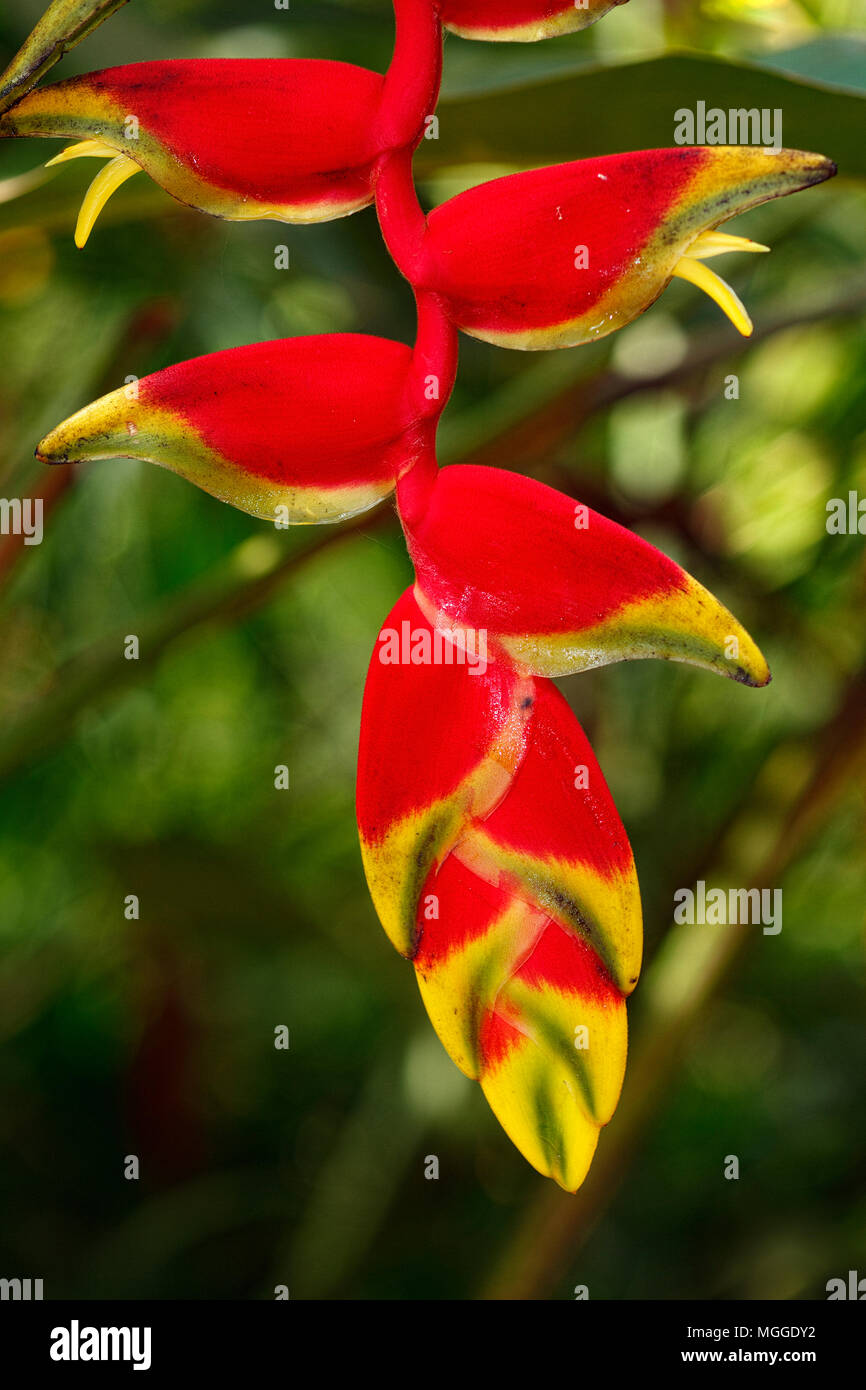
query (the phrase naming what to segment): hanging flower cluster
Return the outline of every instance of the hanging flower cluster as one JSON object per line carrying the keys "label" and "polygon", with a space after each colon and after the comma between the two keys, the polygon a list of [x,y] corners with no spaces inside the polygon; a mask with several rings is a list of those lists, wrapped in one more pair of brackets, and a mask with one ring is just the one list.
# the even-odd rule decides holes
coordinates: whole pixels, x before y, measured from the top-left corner
{"label": "hanging flower cluster", "polygon": [[716,228],[738,212],[831,177],[835,166],[819,155],[744,147],[675,148],[614,155],[519,173],[474,187],[425,215],[416,196],[411,159],[439,97],[443,26],[476,39],[536,40],[579,28],[603,16],[618,0],[394,0],[397,40],[385,76],[344,63],[297,60],[165,61],[114,68],[27,91],[25,53],[6,85],[16,96],[0,120],[2,135],[65,137],[74,141],[50,162],[89,157],[106,161],[85,195],[75,237],[82,247],[110,193],[140,170],[190,207],[233,220],[322,221],[375,204],[385,244],[415,293],[418,321],[414,347],[366,335],[321,335],[239,347],[175,365],[90,404],[48,434],[36,452],[48,464],[125,456],[152,460],[255,517],[324,523],[351,517],[393,493],[417,579],[386,618],[371,661],[363,703],[356,808],[365,870],[376,910],[393,945],[413,963],[428,1015],[455,1064],[478,1081],[506,1132],[532,1165],[571,1192],[580,1185],[619,1096],[626,1058],[625,999],[638,979],[642,941],[639,890],[628,840],[586,736],[550,679],[619,660],[651,657],[686,662],[758,687],[771,679],[764,657],[730,612],[681,568],[637,536],[538,482],[490,467],[437,467],[434,436],[457,371],[458,330],[511,349],[571,347],[610,333],[644,313],[676,275],[706,291],[745,335],[752,325],[737,295],[706,263],[724,252],[768,249]]}

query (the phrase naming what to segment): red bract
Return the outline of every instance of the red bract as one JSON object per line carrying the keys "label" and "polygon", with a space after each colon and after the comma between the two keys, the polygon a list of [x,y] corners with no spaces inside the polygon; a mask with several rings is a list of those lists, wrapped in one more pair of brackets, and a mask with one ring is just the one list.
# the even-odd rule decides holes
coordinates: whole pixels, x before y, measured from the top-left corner
{"label": "red bract", "polygon": [[529,349],[573,346],[613,332],[647,310],[675,274],[691,280],[712,295],[744,334],[752,331],[748,315],[729,287],[704,265],[705,260],[728,251],[765,251],[767,247],[712,231],[719,223],[762,202],[819,183],[835,174],[833,162],[815,154],[736,147],[700,147],[667,149],[606,156],[516,174],[479,185],[435,208],[426,220],[417,206],[405,156],[391,158],[380,177],[376,198],[383,232],[396,261],[412,283],[440,293],[455,324],[471,335],[507,347]]}
{"label": "red bract", "polygon": [[38,455],[47,462],[62,463],[113,457],[144,458],[182,475],[216,497],[256,516],[293,522],[337,521],[370,507],[394,488],[397,479],[411,467],[421,475],[435,467],[433,445],[436,423],[450,391],[455,363],[453,331],[429,297],[419,305],[419,334],[414,350],[401,343],[359,334],[326,335],[282,340],[227,350],[180,363],[106,395],[57,427],[38,445]]}
{"label": "red bract", "polygon": [[378,913],[395,947],[413,960],[425,1008],[456,1065],[480,1081],[489,1102],[513,1141],[535,1167],[572,1191],[581,1183],[591,1159],[600,1127],[610,1119],[621,1088],[626,1048],[625,999],[638,977],[641,949],[640,905],[630,848],[597,762],[572,712],[550,682],[523,678],[511,666],[489,662],[478,648],[470,654],[429,623],[409,591],[387,618],[372,658],[365,693],[359,753],[357,808],[365,870]]}
{"label": "red bract", "polygon": [[522,756],[525,721],[522,685],[515,672],[505,664],[487,665],[481,653],[470,663],[469,654],[440,633],[438,638],[408,590],[385,621],[369,671],[359,766],[357,809],[362,842],[379,845],[375,867],[368,866],[368,880],[385,929],[401,954],[411,955],[415,948],[417,894],[429,870],[451,844],[469,814],[481,816],[490,812]]}
{"label": "red bract", "polygon": [[432,481],[410,473],[398,489],[398,500],[422,605],[448,626],[483,632],[503,657],[538,675],[557,676],[624,659],[651,657],[690,662],[751,685],[766,685],[770,675],[763,656],[739,623],[708,591],[654,546],[570,498],[523,475],[477,466],[453,466],[440,471]]}
{"label": "red bract", "polygon": [[474,39],[517,42],[536,41],[582,29],[595,22],[624,0],[544,0],[440,0],[438,8],[445,26],[464,37]]}
{"label": "red bract", "polygon": [[73,137],[80,142],[58,156],[58,160],[87,156],[112,159],[95,181],[82,209],[75,240],[83,246],[100,208],[118,185],[141,168],[181,203],[232,220],[271,218],[291,222],[313,222],[346,215],[372,202],[376,162],[388,151],[414,147],[422,136],[425,117],[435,109],[441,69],[441,42],[438,21],[427,0],[396,0],[397,32],[393,61],[385,76],[346,63],[316,60],[177,60],[141,63],[104,70],[34,90],[0,119],[0,135]]}

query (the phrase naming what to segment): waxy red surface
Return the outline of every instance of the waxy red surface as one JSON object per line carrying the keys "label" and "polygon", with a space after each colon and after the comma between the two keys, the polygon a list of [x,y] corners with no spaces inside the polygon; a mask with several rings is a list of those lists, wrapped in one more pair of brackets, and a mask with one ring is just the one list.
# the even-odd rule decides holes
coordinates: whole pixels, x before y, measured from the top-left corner
{"label": "waxy red surface", "polygon": [[529,955],[515,973],[515,978],[534,988],[550,987],[560,992],[572,994],[604,1004],[619,1005],[622,997],[595,951],[577,934],[551,920],[540,936]]}
{"label": "waxy red surface", "polygon": [[[426,806],[449,795],[488,752],[509,713],[517,678],[511,668],[491,663],[484,674],[470,675],[465,665],[384,664],[380,659],[382,644],[377,640],[368,672],[362,713],[357,786],[357,811],[360,830],[367,840],[380,841],[394,822],[416,808]],[[382,631],[401,632],[403,622],[409,623],[409,632],[433,631],[408,589],[385,621]]]}
{"label": "waxy red surface", "polygon": [[207,182],[265,201],[313,201],[345,194],[362,196],[369,186],[372,166],[380,152],[375,127],[384,81],[381,75],[347,63],[321,60],[214,59],[147,62],[111,68],[74,80],[112,98],[125,113],[135,114],[144,130]]}
{"label": "waxy red surface", "polygon": [[[423,976],[445,962],[449,956],[485,934],[508,909],[513,899],[509,886],[491,884],[483,879],[452,855],[448,855],[439,870],[431,872],[419,898],[418,943],[413,962]],[[423,906],[430,894],[435,894],[438,902],[439,919],[425,920]]]}
{"label": "waxy red surface", "polygon": [[[687,189],[690,179],[706,157],[704,150],[685,148],[604,156],[516,174],[479,185],[435,208],[428,217],[426,276],[430,285],[447,295],[457,322],[463,327],[511,332],[556,325],[582,316],[615,284]],[[586,247],[588,265],[576,266],[580,247]]]}
{"label": "waxy red surface", "polygon": [[140,381],[139,400],[166,408],[183,417],[213,450],[256,475],[295,484],[324,487],[393,477],[397,455],[388,445],[403,438],[413,418],[406,396],[412,350],[404,344],[371,336],[345,334],[286,339],[225,350],[172,366]]}
{"label": "waxy red surface", "polygon": [[[426,511],[405,526],[407,543],[422,590],[450,619],[505,635],[577,632],[607,618],[625,603],[682,588],[683,572],[660,551],[621,526],[588,509],[578,513],[575,501],[533,479],[493,468],[455,465],[440,470],[430,494]],[[586,529],[574,525],[588,515]]]}
{"label": "waxy red surface", "polygon": [[[533,23],[540,23],[574,8],[575,0],[441,0],[439,11],[444,24],[467,29],[509,29]],[[597,10],[608,6],[594,2],[589,8]],[[624,3],[624,0],[610,0],[611,4]]]}
{"label": "waxy red surface", "polygon": [[604,874],[629,868],[632,858],[626,834],[589,741],[564,697],[550,681],[537,677],[532,711],[527,729],[526,750],[507,795],[484,822],[484,831],[500,844],[528,854],[585,863]]}

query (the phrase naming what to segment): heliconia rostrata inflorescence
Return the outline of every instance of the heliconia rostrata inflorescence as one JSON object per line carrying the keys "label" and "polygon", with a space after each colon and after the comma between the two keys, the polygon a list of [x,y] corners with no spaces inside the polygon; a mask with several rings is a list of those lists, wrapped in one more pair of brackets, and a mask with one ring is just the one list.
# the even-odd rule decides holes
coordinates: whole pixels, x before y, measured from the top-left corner
{"label": "heliconia rostrata inflorescence", "polygon": [[[370,663],[361,724],[356,807],[364,866],[375,908],[393,945],[413,963],[428,1016],[457,1067],[478,1081],[507,1134],[536,1170],[573,1192],[586,1176],[600,1131],[616,1109],[626,1060],[625,1000],[639,977],[642,941],[640,899],[629,842],[585,734],[550,678],[625,659],[653,657],[688,662],[756,687],[771,679],[762,653],[732,615],[704,588],[651,544],[558,492],[519,475],[486,467],[437,467],[434,436],[457,369],[458,330],[506,348],[572,347],[610,333],[644,313],[676,275],[709,292],[743,334],[752,330],[744,305],[706,263],[724,252],[768,249],[716,227],[738,212],[829,178],[836,168],[819,154],[745,147],[671,148],[613,155],[519,173],[472,188],[425,215],[416,196],[411,159],[439,97],[443,26],[471,39],[529,41],[567,33],[603,17],[617,0],[394,0],[397,40],[385,76],[346,63],[300,60],[192,60],[137,63],[37,88],[36,79],[119,0],[56,0],[0,84],[0,135],[64,137],[74,142],[50,162],[93,156],[106,161],[85,195],[75,239],[83,246],[107,197],[139,169],[186,205],[232,220],[323,221],[375,204],[385,244],[415,293],[418,327],[414,346],[359,334],[320,335],[243,346],[180,363],[86,406],[43,439],[36,453],[49,464],[124,456],[152,460],[256,518],[326,523],[353,516],[393,493],[417,579],[386,618]],[[127,139],[128,113],[136,117],[137,139]]]}

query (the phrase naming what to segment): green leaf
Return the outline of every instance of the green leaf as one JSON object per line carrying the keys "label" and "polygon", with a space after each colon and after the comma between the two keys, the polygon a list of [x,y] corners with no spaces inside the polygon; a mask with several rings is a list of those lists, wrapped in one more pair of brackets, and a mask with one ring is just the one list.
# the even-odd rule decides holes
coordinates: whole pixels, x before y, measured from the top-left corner
{"label": "green leaf", "polygon": [[[674,142],[675,111],[705,102],[707,107],[781,109],[783,145],[823,153],[836,161],[843,176],[866,177],[866,142],[862,141],[863,98],[848,87],[857,61],[866,72],[866,45],[851,38],[846,56],[838,45],[831,52],[823,40],[757,65],[682,52],[614,66],[576,63],[570,71],[535,75],[529,63],[520,77],[514,64],[486,72],[470,90],[468,84],[446,90],[439,107],[439,141],[422,142],[416,160],[420,176],[434,168],[465,163],[501,162],[530,167],[629,150],[671,146]],[[820,82],[810,75],[820,71]]]}
{"label": "green leaf", "polygon": [[847,35],[825,34],[810,42],[793,48],[763,55],[757,62],[759,66],[816,84],[866,95],[866,42],[862,37],[852,34]]}

